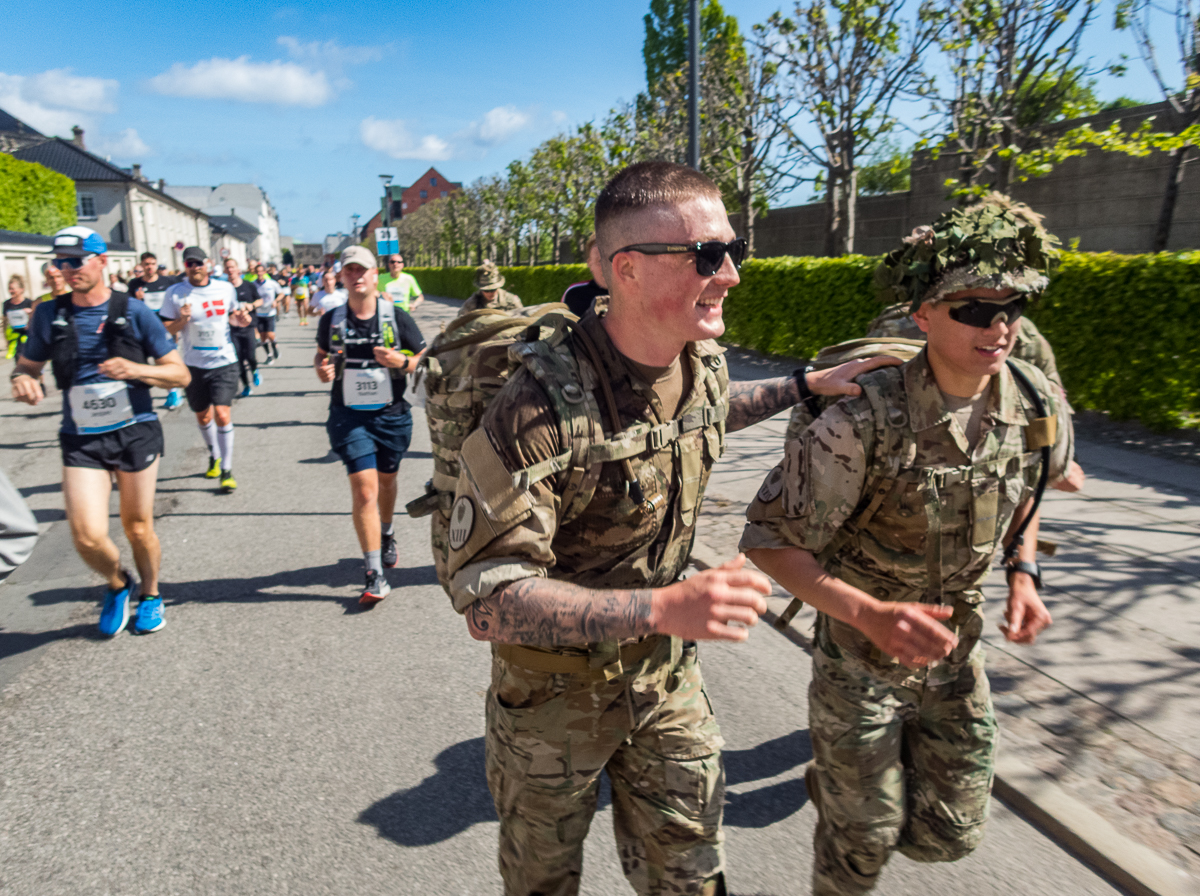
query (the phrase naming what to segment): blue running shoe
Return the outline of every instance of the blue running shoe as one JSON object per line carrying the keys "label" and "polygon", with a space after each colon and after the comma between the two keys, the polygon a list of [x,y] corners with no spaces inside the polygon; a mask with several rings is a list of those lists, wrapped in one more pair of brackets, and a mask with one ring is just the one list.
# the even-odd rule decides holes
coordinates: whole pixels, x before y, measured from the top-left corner
{"label": "blue running shoe", "polygon": [[172,389],[168,394],[164,406],[168,410],[172,410],[180,406],[181,402],[181,398],[178,389]]}
{"label": "blue running shoe", "polygon": [[119,589],[106,589],[99,625],[100,632],[107,637],[113,637],[126,628],[130,618],[130,602],[133,596],[134,580],[128,571],[122,571],[125,578],[125,586]]}
{"label": "blue running shoe", "polygon": [[134,624],[134,631],[138,634],[146,634],[154,632],[164,627],[165,623],[162,598],[157,595],[142,598],[138,607]]}
{"label": "blue running shoe", "polygon": [[254,369],[253,374],[253,383],[254,387],[261,387],[261,377],[258,371]]}
{"label": "blue running shoe", "polygon": [[239,398],[243,398],[250,397],[253,393],[252,388],[248,385],[242,389],[238,395]]}

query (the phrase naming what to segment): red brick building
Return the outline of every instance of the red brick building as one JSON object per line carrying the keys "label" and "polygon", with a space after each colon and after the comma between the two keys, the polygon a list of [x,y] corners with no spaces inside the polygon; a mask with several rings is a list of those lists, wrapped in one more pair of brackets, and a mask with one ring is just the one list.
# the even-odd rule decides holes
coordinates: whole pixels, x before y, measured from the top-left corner
{"label": "red brick building", "polygon": [[462,189],[462,182],[450,182],[435,168],[430,167],[418,180],[408,187],[398,186],[390,186],[390,197],[392,201],[391,218],[394,221],[414,212],[428,202],[440,198],[444,198]]}

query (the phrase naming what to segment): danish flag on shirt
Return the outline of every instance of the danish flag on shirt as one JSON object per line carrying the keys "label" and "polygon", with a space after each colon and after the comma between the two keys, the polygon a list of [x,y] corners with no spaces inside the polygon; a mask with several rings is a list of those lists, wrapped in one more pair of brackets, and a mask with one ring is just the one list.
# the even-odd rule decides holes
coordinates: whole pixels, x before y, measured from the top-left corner
{"label": "danish flag on shirt", "polygon": [[201,307],[205,311],[205,317],[220,316],[225,314],[224,300],[210,300],[202,302]]}

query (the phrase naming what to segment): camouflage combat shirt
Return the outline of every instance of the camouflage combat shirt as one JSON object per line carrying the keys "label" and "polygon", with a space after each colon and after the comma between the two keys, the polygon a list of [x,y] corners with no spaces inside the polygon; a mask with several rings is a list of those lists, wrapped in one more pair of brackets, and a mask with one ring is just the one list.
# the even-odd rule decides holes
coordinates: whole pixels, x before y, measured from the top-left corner
{"label": "camouflage combat shirt", "polygon": [[495,299],[490,302],[486,301],[481,291],[477,291],[464,301],[459,313],[461,315],[484,308],[508,312],[517,311],[524,307],[518,296],[501,288],[496,291]]}
{"label": "camouflage combat shirt", "polygon": [[[451,594],[455,609],[462,613],[470,603],[520,579],[535,576],[563,579],[588,588],[637,588],[665,586],[676,580],[687,564],[695,532],[695,524],[710,470],[722,451],[724,426],[723,421],[684,433],[677,440],[632,458],[633,470],[647,500],[638,506],[628,495],[621,462],[603,462],[593,498],[578,517],[559,526],[565,472],[533,484],[523,495],[486,496],[492,505],[510,507],[518,500],[523,508],[500,521],[488,517],[489,531],[482,542],[475,534],[450,556]],[[525,368],[516,372],[490,405],[480,424],[506,475],[564,452],[555,410],[542,387]],[[604,370],[595,372],[610,382],[624,430],[637,423],[668,423],[653,384],[616,350],[595,312],[588,312],[580,322],[597,347]],[[678,409],[677,418],[728,399],[728,384],[722,348],[714,340],[687,344],[682,361],[690,367],[690,386]],[[458,496],[471,495],[472,483],[482,478],[477,471],[464,469],[458,480]],[[567,337],[575,358],[585,357],[574,336]],[[603,416],[606,437],[612,436],[607,410]],[[465,469],[472,461],[466,448],[461,461]],[[482,521],[475,521],[475,531],[482,531]]]}

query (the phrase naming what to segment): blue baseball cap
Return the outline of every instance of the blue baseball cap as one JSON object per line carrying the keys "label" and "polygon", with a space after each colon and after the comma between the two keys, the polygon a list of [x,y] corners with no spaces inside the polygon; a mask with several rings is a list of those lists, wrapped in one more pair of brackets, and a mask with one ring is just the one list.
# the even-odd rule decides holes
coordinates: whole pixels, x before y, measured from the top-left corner
{"label": "blue baseball cap", "polygon": [[80,257],[93,254],[97,255],[106,253],[107,246],[104,240],[94,231],[88,228],[79,226],[72,226],[59,230],[53,237],[53,250],[56,254]]}

